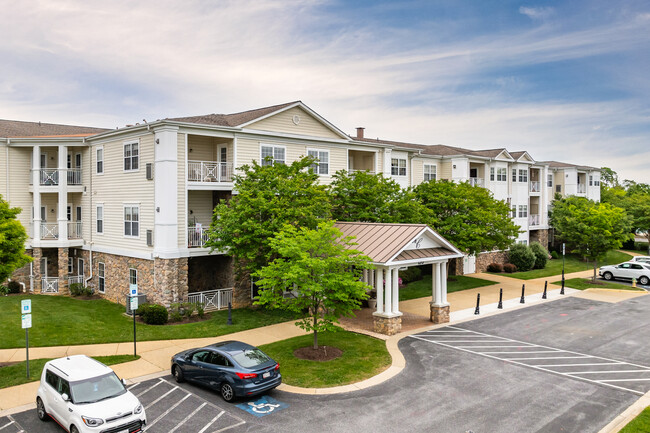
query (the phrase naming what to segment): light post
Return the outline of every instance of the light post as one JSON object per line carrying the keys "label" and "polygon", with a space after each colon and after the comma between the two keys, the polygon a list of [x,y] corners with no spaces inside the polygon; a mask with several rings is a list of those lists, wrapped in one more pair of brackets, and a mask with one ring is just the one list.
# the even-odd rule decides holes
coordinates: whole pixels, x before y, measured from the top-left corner
{"label": "light post", "polygon": [[562,269],[562,279],[561,290],[560,294],[563,295],[565,294],[565,243],[563,243],[562,246],[562,256],[563,260]]}

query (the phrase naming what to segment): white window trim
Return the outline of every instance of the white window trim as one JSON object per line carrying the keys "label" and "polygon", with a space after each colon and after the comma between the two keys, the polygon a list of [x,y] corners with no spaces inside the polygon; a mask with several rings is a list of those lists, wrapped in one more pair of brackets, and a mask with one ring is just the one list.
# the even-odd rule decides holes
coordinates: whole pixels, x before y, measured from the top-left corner
{"label": "white window trim", "polygon": [[74,261],[73,257],[68,257],[68,273],[70,276],[73,272],[73,263]]}
{"label": "white window trim", "polygon": [[131,271],[134,271],[135,273],[135,284],[137,287],[138,283],[138,270],[135,268],[129,268],[129,272],[127,277],[129,286],[130,286],[131,282]]}
{"label": "white window trim", "polygon": [[[424,163],[423,166],[423,180],[427,182],[427,179],[425,179],[425,175],[433,175],[432,179],[437,181],[437,164],[432,164]],[[433,168],[432,172],[426,173],[426,167],[431,167]],[[428,179],[431,180],[431,179],[432,178]]]}
{"label": "white window trim", "polygon": [[[105,210],[104,203],[96,203],[95,224],[95,233],[99,235],[103,235],[105,231]],[[102,208],[102,220],[101,218],[102,224],[102,232],[98,231],[98,226],[97,221],[99,221],[98,216],[97,208]]]}
{"label": "white window trim", "polygon": [[[129,239],[140,239],[141,228],[140,226],[141,220],[140,203],[125,203],[123,204],[122,221],[122,229],[121,229],[123,237]],[[136,236],[128,235],[124,234],[124,224],[126,221],[124,218],[124,214],[126,207],[137,207],[138,209],[138,236]]]}
{"label": "white window trim", "polygon": [[[310,151],[318,153],[323,152],[327,153],[327,156],[328,160],[326,164],[327,164],[327,173],[320,174],[320,162],[318,161],[314,163],[319,166],[319,169],[317,174],[320,176],[330,176],[331,154],[330,150],[328,149],[316,148],[308,148],[306,149],[308,157]],[[286,157],[286,150],[285,152],[285,159]]]}
{"label": "white window trim", "polygon": [[[141,164],[140,165],[141,151],[141,147],[139,139],[135,140],[123,142],[122,149],[122,157],[121,159],[123,172],[128,173],[135,172],[139,172]],[[138,147],[138,167],[139,168],[135,169],[132,168],[128,170],[124,169],[124,162],[125,158],[124,153],[124,148],[128,145],[132,145],[137,143]],[[133,165],[132,163],[131,166]]]}
{"label": "white window trim", "polygon": [[[85,260],[82,258],[78,258],[78,269],[77,267],[78,274],[76,275],[79,275],[84,276],[85,272]],[[79,274],[79,272],[82,268],[83,265],[83,273],[81,274]]]}
{"label": "white window trim", "polygon": [[[507,182],[508,178],[508,169],[505,167],[497,167],[496,170],[496,181],[499,182]],[[501,177],[502,175],[502,179],[498,179]]]}
{"label": "white window trim", "polygon": [[[105,271],[105,263],[103,262],[98,262],[98,292],[101,293],[105,293],[106,284]],[[99,282],[103,280],[104,284],[103,283],[104,289],[105,290],[101,290],[102,285]],[[100,272],[100,268],[101,269],[103,268],[102,272]]]}
{"label": "white window trim", "polygon": [[[391,157],[391,176],[398,177],[407,177],[408,175],[408,160],[407,158],[395,157]],[[398,174],[393,174],[392,171],[393,166],[392,161],[394,160],[398,161],[397,162],[397,172]],[[404,161],[404,165],[405,164],[403,168],[405,169],[404,174],[399,174],[399,172],[402,167],[400,165],[400,161]]]}
{"label": "white window trim", "polygon": [[[287,147],[284,145],[273,144],[267,143],[260,143],[259,151],[260,161],[260,165],[263,165],[264,160],[262,156],[262,147],[263,147],[282,148],[284,151],[284,155],[285,159],[283,163],[287,165]],[[277,163],[276,162],[274,155],[273,158],[273,164]]]}
{"label": "white window trim", "polygon": [[[95,174],[98,175],[104,175],[106,167],[105,166],[105,158],[104,147],[102,146],[98,146],[95,150],[95,155],[96,159],[95,164]],[[102,156],[101,160],[102,164],[102,170],[101,172],[97,171],[97,164],[100,160],[97,156],[97,154],[99,150],[101,150]]]}

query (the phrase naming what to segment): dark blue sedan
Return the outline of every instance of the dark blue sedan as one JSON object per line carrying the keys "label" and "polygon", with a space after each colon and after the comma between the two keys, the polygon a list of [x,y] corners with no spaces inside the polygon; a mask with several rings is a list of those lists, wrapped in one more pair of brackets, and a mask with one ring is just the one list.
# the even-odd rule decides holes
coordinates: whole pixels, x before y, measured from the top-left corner
{"label": "dark blue sedan", "polygon": [[252,396],[273,389],[281,384],[282,379],[279,368],[279,364],[259,349],[246,343],[235,341],[226,341],[199,348],[187,350],[174,355],[171,360],[171,372],[177,382],[181,382],[185,380],[193,381],[219,390],[224,400],[230,402],[237,397]]}

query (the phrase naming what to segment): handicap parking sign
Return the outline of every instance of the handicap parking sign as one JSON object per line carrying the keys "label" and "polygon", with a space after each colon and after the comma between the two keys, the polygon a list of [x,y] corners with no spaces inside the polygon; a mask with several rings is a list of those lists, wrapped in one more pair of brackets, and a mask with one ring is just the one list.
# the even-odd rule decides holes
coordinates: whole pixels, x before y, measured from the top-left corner
{"label": "handicap parking sign", "polygon": [[261,417],[289,407],[289,405],[268,396],[263,396],[255,400],[238,404],[235,406],[257,417]]}

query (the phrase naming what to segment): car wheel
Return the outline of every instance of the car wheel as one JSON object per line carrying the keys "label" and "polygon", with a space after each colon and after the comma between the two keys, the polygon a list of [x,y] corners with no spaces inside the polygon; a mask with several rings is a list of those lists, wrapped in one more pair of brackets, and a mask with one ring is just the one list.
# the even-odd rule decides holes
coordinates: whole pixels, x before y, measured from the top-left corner
{"label": "car wheel", "polygon": [[39,419],[39,420],[44,421],[44,422],[49,420],[49,417],[45,408],[44,404],[39,396],[37,399],[37,415]]}
{"label": "car wheel", "polygon": [[639,283],[642,285],[648,285],[650,283],[650,279],[649,278],[645,276],[641,276],[639,279]]}
{"label": "car wheel", "polygon": [[172,373],[176,382],[180,383],[184,381],[184,376],[182,370],[178,365],[174,365],[172,369]]}
{"label": "car wheel", "polygon": [[604,279],[609,281],[613,279],[613,274],[610,272],[605,272],[603,275],[603,277]]}
{"label": "car wheel", "polygon": [[70,429],[70,433],[79,433],[78,428],[77,430],[76,426],[72,425]]}
{"label": "car wheel", "polygon": [[221,394],[223,398],[226,402],[231,402],[233,401],[235,397],[234,390],[230,384],[226,382],[221,384]]}

